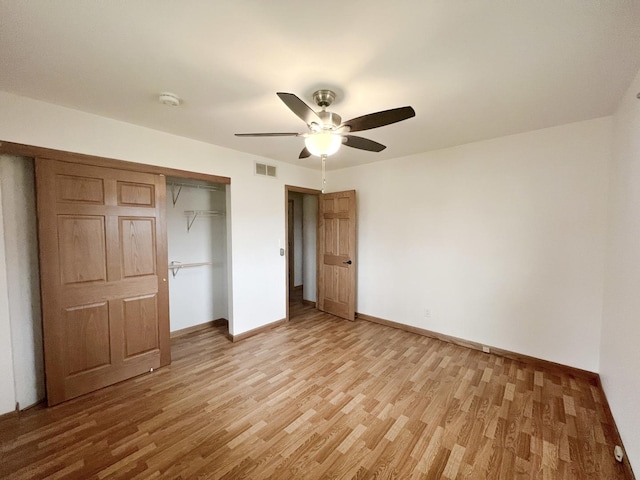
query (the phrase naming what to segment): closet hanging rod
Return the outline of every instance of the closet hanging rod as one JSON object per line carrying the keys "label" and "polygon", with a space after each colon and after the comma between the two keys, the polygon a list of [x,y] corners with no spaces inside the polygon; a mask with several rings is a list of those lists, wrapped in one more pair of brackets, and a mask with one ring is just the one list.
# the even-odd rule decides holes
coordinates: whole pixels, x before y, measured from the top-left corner
{"label": "closet hanging rod", "polygon": [[[212,191],[222,191],[224,187],[220,187],[215,185],[202,185],[194,184],[179,182],[167,182],[167,185],[171,187],[173,206],[175,206],[180,195],[182,187],[194,188]],[[175,187],[178,187],[177,192]]]}
{"label": "closet hanging rod", "polygon": [[205,262],[187,263],[183,263],[175,261],[171,261],[168,268],[172,271],[173,278],[175,278],[180,269],[185,268],[189,268],[202,266],[213,265],[213,262]]}
{"label": "closet hanging rod", "polygon": [[187,218],[187,231],[189,232],[196,218],[200,216],[207,217],[224,216],[226,212],[214,210],[187,210],[183,212]]}

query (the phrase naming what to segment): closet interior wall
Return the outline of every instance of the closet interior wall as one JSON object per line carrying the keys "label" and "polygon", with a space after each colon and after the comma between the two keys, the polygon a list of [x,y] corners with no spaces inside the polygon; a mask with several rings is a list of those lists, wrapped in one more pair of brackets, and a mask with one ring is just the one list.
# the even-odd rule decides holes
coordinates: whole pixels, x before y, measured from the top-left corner
{"label": "closet interior wall", "polygon": [[302,194],[302,206],[303,212],[302,216],[303,269],[303,299],[315,303],[317,299],[317,254],[316,250],[317,232],[318,195]]}
{"label": "closet interior wall", "polygon": [[0,316],[0,370],[11,365],[13,372],[1,378],[14,378],[14,384],[0,386],[0,411],[8,411],[14,407],[19,410],[30,407],[45,398],[43,339],[40,299],[40,289],[34,177],[34,159],[7,155],[0,155],[0,210],[2,210],[0,236],[0,277],[6,278],[0,291]]}
{"label": "closet interior wall", "polygon": [[296,192],[289,192],[288,197],[293,203],[293,252],[294,272],[293,287],[303,287],[303,299],[312,302],[316,302],[316,249],[318,196]]}
{"label": "closet interior wall", "polygon": [[292,283],[294,287],[299,287],[303,286],[303,262],[304,264],[303,247],[303,195],[295,192],[289,192],[289,200],[293,205],[293,271],[294,277]]}
{"label": "closet interior wall", "polygon": [[226,191],[227,185],[210,183],[167,177],[167,224],[169,272],[170,328],[172,332],[222,319],[229,320],[228,309],[227,260]]}

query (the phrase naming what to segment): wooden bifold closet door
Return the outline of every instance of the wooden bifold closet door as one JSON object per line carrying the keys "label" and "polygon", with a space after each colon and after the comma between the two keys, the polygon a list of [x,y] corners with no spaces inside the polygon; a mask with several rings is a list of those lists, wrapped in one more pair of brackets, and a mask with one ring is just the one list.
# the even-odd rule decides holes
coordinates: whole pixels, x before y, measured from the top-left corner
{"label": "wooden bifold closet door", "polygon": [[36,158],[36,176],[46,381],[48,405],[53,405],[140,374],[170,363],[166,228],[165,221],[165,181],[163,176]]}

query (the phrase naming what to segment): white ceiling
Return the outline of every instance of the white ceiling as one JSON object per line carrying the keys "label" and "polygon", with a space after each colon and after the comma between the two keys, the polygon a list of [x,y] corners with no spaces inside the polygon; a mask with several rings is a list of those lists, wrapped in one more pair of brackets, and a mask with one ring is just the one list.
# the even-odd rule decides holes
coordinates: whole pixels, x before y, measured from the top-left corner
{"label": "white ceiling", "polygon": [[[235,138],[233,132],[306,132],[306,126],[275,96],[276,91],[293,92],[312,106],[311,94],[318,88],[334,88],[339,96],[331,109],[346,119],[381,110],[408,105],[416,109],[416,118],[360,134],[389,146],[379,154],[343,147],[328,163],[334,168],[360,164],[611,114],[640,66],[640,2],[633,0],[366,0],[307,2],[296,0],[182,0],[91,1],[87,0],[0,0],[0,90],[263,156],[316,168],[318,158],[296,159],[304,144],[301,138]],[[161,107],[156,98],[161,91],[176,92],[184,101],[180,108]]]}

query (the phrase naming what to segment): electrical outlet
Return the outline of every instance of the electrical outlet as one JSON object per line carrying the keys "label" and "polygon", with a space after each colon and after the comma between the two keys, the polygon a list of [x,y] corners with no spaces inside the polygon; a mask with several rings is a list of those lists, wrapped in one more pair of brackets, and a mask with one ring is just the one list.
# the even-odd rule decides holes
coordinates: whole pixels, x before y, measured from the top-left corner
{"label": "electrical outlet", "polygon": [[482,349],[482,351],[485,353],[490,353],[490,347],[488,346],[484,346],[483,344]]}
{"label": "electrical outlet", "polygon": [[431,310],[427,308],[425,308],[424,311],[424,318],[427,319],[431,319]]}

